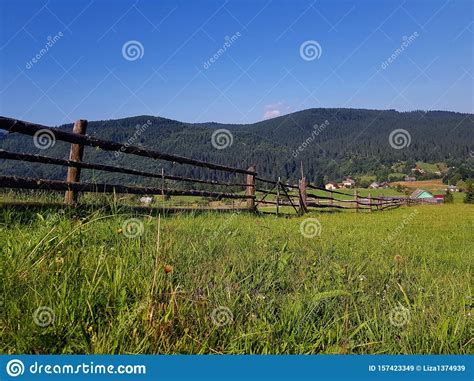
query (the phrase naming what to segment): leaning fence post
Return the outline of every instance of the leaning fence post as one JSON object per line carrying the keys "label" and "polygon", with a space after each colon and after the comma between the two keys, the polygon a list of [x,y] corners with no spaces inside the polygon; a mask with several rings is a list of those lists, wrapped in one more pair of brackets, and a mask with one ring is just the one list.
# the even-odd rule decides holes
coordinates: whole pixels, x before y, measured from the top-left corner
{"label": "leaning fence post", "polygon": [[[253,211],[254,210],[256,209],[255,204],[255,175],[253,174],[247,174],[246,188],[246,192],[247,200],[247,208]],[[253,165],[248,168],[248,171],[254,172],[256,171],[256,167],[257,166]]]}
{"label": "leaning fence post", "polygon": [[[71,144],[69,160],[80,162],[82,161],[84,149],[84,146],[80,144]],[[75,167],[68,167],[67,176],[67,183],[80,182],[80,178],[81,168]],[[87,125],[87,120],[77,120],[74,124],[73,133],[84,135],[86,133]],[[77,192],[71,190],[67,190],[65,194],[65,203],[70,205],[77,202]]]}

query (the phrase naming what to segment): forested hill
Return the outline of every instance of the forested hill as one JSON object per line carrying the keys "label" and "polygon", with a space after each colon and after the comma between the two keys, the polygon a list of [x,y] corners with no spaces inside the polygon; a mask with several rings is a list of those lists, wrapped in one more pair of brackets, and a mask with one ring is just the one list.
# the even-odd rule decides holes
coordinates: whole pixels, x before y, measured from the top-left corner
{"label": "forested hill", "polygon": [[[406,112],[354,109],[309,109],[253,124],[233,125],[214,123],[191,124],[152,116],[139,116],[115,120],[89,122],[88,133],[107,140],[143,146],[152,149],[244,168],[256,163],[259,175],[269,178],[281,177],[297,179],[301,161],[308,179],[324,176],[328,179],[338,179],[345,175],[354,175],[372,173],[388,168],[398,161],[442,162],[455,166],[468,163],[472,158],[474,135],[474,115],[440,111],[424,112],[420,111]],[[163,165],[168,173],[213,178],[222,176],[218,172],[181,165],[174,165],[123,154],[117,156],[87,147],[84,160],[156,171]],[[0,140],[0,148],[12,151],[34,153],[43,155],[67,158],[69,145],[60,141],[46,150],[36,149],[31,137],[10,134]],[[66,168],[8,161],[2,161],[0,165],[0,173],[55,178],[64,178]],[[211,143],[212,135],[216,129],[229,129],[233,137],[232,145],[224,149],[215,149]],[[403,129],[409,132],[410,145],[396,150],[390,144],[390,133],[397,129]],[[86,171],[85,177],[114,182],[125,181],[125,177],[120,175]],[[128,177],[126,182],[139,181],[136,177]],[[72,130],[72,124],[58,127]]]}

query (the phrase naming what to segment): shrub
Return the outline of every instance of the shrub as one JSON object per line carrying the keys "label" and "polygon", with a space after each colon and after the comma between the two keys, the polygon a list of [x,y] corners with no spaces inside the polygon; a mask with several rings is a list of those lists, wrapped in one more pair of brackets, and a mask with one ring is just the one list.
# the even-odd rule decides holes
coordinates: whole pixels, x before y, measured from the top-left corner
{"label": "shrub", "polygon": [[466,190],[466,194],[464,198],[464,203],[473,204],[474,202],[474,184],[471,180],[471,182],[469,182]]}
{"label": "shrub", "polygon": [[446,192],[444,198],[444,203],[452,203],[454,202],[454,198],[452,192],[450,190],[446,190]]}

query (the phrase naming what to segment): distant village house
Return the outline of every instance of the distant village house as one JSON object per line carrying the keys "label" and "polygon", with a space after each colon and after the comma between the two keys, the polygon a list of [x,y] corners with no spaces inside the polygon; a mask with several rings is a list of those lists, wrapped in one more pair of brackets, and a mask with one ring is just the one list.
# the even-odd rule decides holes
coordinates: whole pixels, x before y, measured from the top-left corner
{"label": "distant village house", "polygon": [[375,182],[372,182],[369,186],[369,188],[374,189],[378,189],[379,187],[379,183]]}
{"label": "distant village house", "polygon": [[421,189],[417,189],[411,194],[410,198],[414,199],[418,199],[433,198],[433,194],[428,191]]}
{"label": "distant village house", "polygon": [[435,198],[433,194],[430,192],[426,190],[422,189],[416,189],[410,196],[411,199],[416,199],[423,202],[424,203],[437,203],[442,202],[439,198]]}
{"label": "distant village house", "polygon": [[389,183],[387,182],[379,182],[381,183],[376,182],[372,182],[369,186],[369,188],[374,189],[384,188],[388,188],[389,187]]}
{"label": "distant village house", "polygon": [[351,188],[355,186],[355,182],[352,178],[348,177],[345,177],[343,182],[342,183],[343,187],[347,188]]}
{"label": "distant village house", "polygon": [[329,183],[325,184],[325,189],[328,190],[334,190],[339,189],[339,187],[337,183],[333,182],[327,182]]}

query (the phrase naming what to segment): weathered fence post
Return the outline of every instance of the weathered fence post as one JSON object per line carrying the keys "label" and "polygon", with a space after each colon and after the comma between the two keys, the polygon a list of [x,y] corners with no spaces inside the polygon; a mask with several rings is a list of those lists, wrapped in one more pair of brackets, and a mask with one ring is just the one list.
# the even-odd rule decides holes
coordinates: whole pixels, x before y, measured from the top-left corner
{"label": "weathered fence post", "polygon": [[372,211],[372,203],[371,192],[368,193],[368,198],[370,210],[371,213]]}
{"label": "weathered fence post", "polygon": [[357,214],[359,210],[358,197],[357,189],[354,189],[354,194],[355,210]]}
{"label": "weathered fence post", "polygon": [[161,189],[162,201],[164,202],[166,200],[164,188],[165,188],[164,168],[161,168]]}
{"label": "weathered fence post", "polygon": [[[73,161],[81,162],[83,158],[84,146],[80,144],[71,144],[69,159]],[[80,178],[81,168],[75,167],[68,167],[67,176],[66,180],[68,183],[73,182],[80,182]],[[84,135],[86,133],[87,125],[87,120],[77,120],[74,124],[73,133]],[[65,203],[70,205],[77,202],[77,192],[71,190],[67,190],[65,194]]]}
{"label": "weathered fence post", "polygon": [[[247,208],[253,211],[256,209],[255,204],[255,175],[251,174],[247,174],[247,178],[246,185],[247,183],[246,192],[246,196],[251,196],[251,198],[247,198]],[[253,165],[248,168],[248,172],[249,171],[255,172],[256,171],[256,167],[257,166]]]}
{"label": "weathered fence post", "polygon": [[303,176],[299,181],[298,187],[299,191],[299,211],[300,215],[301,215],[308,211],[307,204],[306,180]]}
{"label": "weathered fence post", "polygon": [[276,211],[277,217],[279,214],[279,202],[280,194],[279,196],[280,184],[280,177],[278,177],[277,183],[276,194],[277,192],[276,199]]}
{"label": "weathered fence post", "polygon": [[304,174],[302,161],[300,164],[301,176],[301,180],[300,178],[298,186],[299,194],[299,214],[301,215],[308,211],[307,204],[306,180]]}

